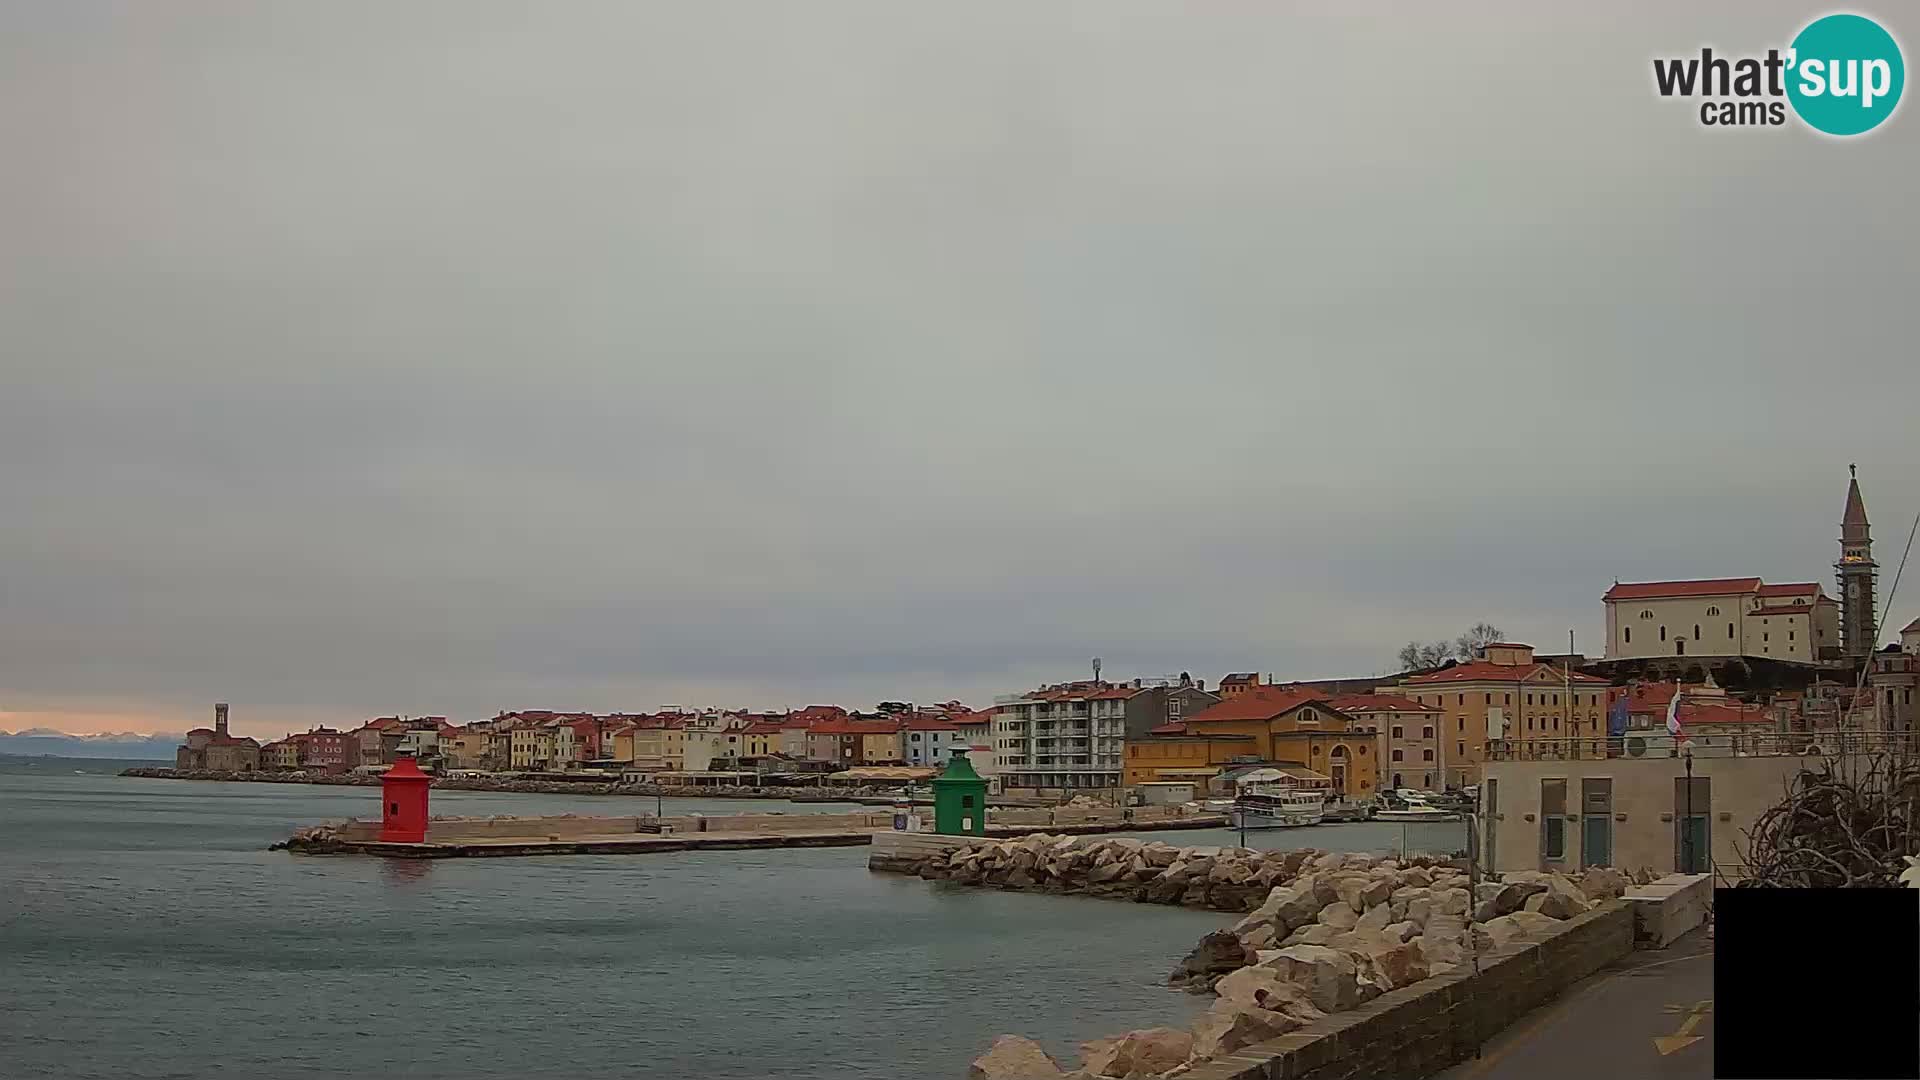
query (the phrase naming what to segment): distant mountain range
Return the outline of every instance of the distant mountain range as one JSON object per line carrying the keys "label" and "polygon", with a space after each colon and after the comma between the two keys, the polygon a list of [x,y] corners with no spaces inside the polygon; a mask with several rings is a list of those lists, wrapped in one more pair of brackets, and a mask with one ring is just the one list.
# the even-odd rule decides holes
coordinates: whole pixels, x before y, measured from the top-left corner
{"label": "distant mountain range", "polygon": [[33,728],[14,733],[0,731],[0,753],[19,755],[48,755],[77,758],[172,760],[176,748],[183,740],[183,735],[175,733],[144,735],[130,732],[76,735],[45,728]]}

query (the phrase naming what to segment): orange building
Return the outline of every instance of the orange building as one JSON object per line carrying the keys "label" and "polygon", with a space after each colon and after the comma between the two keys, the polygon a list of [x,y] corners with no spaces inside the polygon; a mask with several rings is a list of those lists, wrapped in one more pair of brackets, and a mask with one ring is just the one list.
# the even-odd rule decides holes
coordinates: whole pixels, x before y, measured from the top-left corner
{"label": "orange building", "polygon": [[1300,766],[1329,779],[1334,793],[1351,797],[1371,796],[1379,787],[1379,764],[1375,737],[1354,726],[1353,718],[1329,705],[1331,695],[1308,687],[1256,685],[1181,720],[1151,729],[1148,739],[1134,741],[1128,748],[1127,769],[1129,782],[1199,778],[1193,770],[1211,770],[1217,776],[1234,759]]}
{"label": "orange building", "polygon": [[1439,770],[1449,788],[1477,783],[1489,741],[1498,740],[1531,750],[1539,743],[1561,743],[1569,755],[1600,751],[1605,735],[1608,680],[1535,661],[1531,645],[1496,642],[1485,648],[1485,658],[1406,678],[1394,688],[1399,694],[1442,711],[1437,743]]}

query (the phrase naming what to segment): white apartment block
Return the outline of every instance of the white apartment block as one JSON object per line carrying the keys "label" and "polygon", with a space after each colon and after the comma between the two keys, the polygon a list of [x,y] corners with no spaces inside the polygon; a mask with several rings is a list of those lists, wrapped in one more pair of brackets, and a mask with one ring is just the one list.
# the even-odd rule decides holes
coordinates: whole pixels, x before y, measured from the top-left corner
{"label": "white apartment block", "polygon": [[1138,689],[1083,682],[1046,687],[1029,694],[996,697],[992,731],[995,764],[1001,776],[1003,790],[1044,792],[1118,788],[1122,785],[1126,702]]}

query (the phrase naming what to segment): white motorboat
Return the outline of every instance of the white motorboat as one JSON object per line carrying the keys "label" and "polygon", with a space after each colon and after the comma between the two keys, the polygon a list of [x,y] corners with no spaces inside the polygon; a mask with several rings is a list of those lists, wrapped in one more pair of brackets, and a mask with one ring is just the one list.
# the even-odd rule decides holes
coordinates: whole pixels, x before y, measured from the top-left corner
{"label": "white motorboat", "polygon": [[1263,829],[1306,826],[1320,823],[1324,814],[1325,798],[1320,791],[1279,784],[1254,783],[1243,786],[1230,812],[1231,827],[1238,829]]}
{"label": "white motorboat", "polygon": [[1433,805],[1417,795],[1400,796],[1396,801],[1402,805],[1374,809],[1373,820],[1409,822],[1459,820],[1460,814]]}

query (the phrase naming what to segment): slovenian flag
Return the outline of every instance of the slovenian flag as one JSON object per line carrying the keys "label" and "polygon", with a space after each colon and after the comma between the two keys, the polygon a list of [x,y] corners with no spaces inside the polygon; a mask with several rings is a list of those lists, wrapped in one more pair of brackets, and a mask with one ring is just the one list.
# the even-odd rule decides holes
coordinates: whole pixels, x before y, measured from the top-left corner
{"label": "slovenian flag", "polygon": [[1686,738],[1679,719],[1679,710],[1682,694],[1677,684],[1676,690],[1669,704],[1666,720],[1666,725],[1670,734],[1682,740]]}

